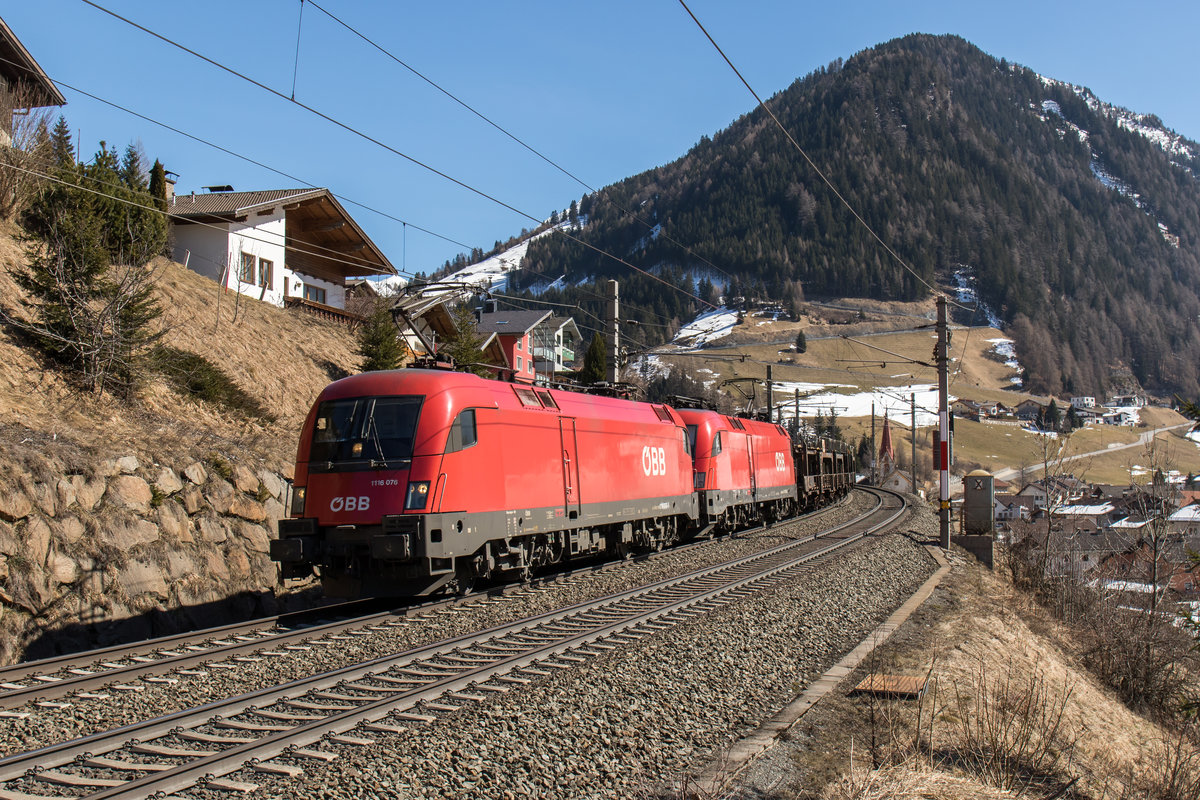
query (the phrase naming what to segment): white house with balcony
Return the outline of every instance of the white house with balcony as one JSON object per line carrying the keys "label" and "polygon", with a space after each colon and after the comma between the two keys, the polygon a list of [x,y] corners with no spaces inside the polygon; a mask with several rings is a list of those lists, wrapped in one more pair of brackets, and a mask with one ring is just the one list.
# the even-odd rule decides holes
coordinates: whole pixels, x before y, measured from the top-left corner
{"label": "white house with balcony", "polygon": [[540,323],[533,333],[533,342],[536,370],[539,375],[550,376],[557,372],[572,370],[575,366],[576,350],[581,340],[581,334],[573,318],[552,316]]}
{"label": "white house with balcony", "polygon": [[338,317],[345,314],[347,281],[352,278],[397,274],[395,268],[326,188],[235,192],[226,187],[213,187],[213,192],[173,195],[167,200],[173,235],[175,260],[232,290],[278,306],[303,306]]}

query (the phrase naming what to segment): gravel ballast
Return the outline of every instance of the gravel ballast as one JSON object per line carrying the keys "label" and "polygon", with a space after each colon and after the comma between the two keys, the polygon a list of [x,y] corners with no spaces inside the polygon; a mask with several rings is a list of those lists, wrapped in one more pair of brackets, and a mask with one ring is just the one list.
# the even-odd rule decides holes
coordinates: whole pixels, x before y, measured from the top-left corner
{"label": "gravel ballast", "polygon": [[0,753],[24,752],[96,732],[108,730],[241,694],[384,656],[626,590],[776,546],[787,539],[823,530],[860,514],[875,503],[869,496],[855,492],[845,501],[812,518],[779,525],[767,531],[709,543],[704,546],[650,560],[623,563],[602,572],[587,574],[528,590],[522,590],[496,600],[474,602],[429,613],[335,645],[311,645],[311,649],[280,656],[265,656],[255,662],[237,662],[237,669],[203,668],[207,676],[173,674],[171,684],[136,680],[122,688],[109,688],[109,699],[66,698],[69,708],[45,708],[29,705],[19,710],[28,717],[0,717]]}
{"label": "gravel ballast", "polygon": [[[235,777],[261,784],[254,796],[316,798],[371,796],[414,798],[581,797],[633,796],[678,781],[733,741],[757,727],[874,628],[933,572],[934,564],[922,547],[899,535],[868,540],[850,554],[783,587],[747,599],[492,700],[474,704],[427,725],[411,725],[404,735],[372,733],[377,743],[368,747],[322,745],[339,751],[339,759],[321,767],[305,761],[306,776],[297,780],[275,781],[247,771]],[[188,795],[219,797],[195,788]]]}

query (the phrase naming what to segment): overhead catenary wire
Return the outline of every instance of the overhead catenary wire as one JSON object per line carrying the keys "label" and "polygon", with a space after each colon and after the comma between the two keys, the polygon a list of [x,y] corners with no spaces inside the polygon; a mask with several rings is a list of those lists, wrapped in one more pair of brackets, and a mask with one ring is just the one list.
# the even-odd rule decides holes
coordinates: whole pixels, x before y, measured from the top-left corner
{"label": "overhead catenary wire", "polygon": [[754,98],[757,104],[781,132],[787,140],[836,197],[879,245],[906,271],[929,290],[937,294],[938,290],[922,277],[898,254],[881,238],[808,155],[753,88],[716,41],[688,6],[686,0],[679,0],[680,4],[737,77]]}
{"label": "overhead catenary wire", "polygon": [[[290,98],[285,94],[253,78],[150,29],[91,0],[79,0],[84,3],[167,44],[191,55],[278,98],[290,103],[354,135],[367,141],[480,197],[496,204],[540,225],[542,220],[494,196],[389,145],[381,140],[331,116],[304,102]],[[621,258],[564,231],[560,228],[555,228],[561,235],[603,256],[611,259],[705,305],[716,307],[706,301]]]}
{"label": "overhead catenary wire", "polygon": [[[308,0],[309,4],[333,21],[447,97],[478,118],[589,191],[594,194],[598,192],[596,188],[507,129],[494,121],[363,33],[324,8],[314,0]],[[725,276],[732,279],[730,273],[697,254],[685,245],[671,237],[668,233],[662,230],[660,225],[660,235],[683,250],[689,255]],[[609,199],[617,208],[643,225],[649,230],[653,230],[655,226],[634,212]]]}
{"label": "overhead catenary wire", "polygon": [[[320,188],[317,184],[196,135],[136,111],[56,78],[49,78],[55,85],[67,89],[135,117],[261,168],[269,171],[310,188]],[[393,215],[340,193],[331,190],[330,194],[339,200],[401,224],[406,228],[410,226],[417,230],[455,245],[470,250],[471,246],[448,236]],[[17,65],[15,62],[0,56],[0,62]]]}

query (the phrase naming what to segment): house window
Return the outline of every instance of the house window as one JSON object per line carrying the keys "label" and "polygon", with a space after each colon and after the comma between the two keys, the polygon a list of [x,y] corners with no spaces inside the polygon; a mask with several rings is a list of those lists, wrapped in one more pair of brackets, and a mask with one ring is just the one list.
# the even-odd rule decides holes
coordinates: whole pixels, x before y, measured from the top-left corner
{"label": "house window", "polygon": [[254,255],[243,252],[241,255],[241,264],[239,276],[240,282],[254,284],[255,282],[255,270],[256,260]]}
{"label": "house window", "polygon": [[516,369],[519,373],[523,371],[523,360],[521,356],[516,356]]}
{"label": "house window", "polygon": [[310,285],[306,285],[304,291],[304,296],[306,300],[318,303],[325,304],[326,300],[326,289]]}
{"label": "house window", "polygon": [[269,290],[273,290],[273,262],[270,260],[259,258],[259,285]]}

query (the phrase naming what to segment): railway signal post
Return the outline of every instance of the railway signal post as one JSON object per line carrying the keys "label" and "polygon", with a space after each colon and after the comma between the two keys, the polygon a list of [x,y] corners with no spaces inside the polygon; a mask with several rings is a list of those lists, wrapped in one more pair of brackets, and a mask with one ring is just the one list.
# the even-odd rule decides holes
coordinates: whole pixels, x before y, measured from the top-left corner
{"label": "railway signal post", "polygon": [[938,372],[939,391],[938,400],[939,434],[937,453],[937,465],[939,469],[939,506],[940,544],[943,549],[950,549],[950,510],[949,477],[950,441],[948,391],[948,330],[946,300],[945,296],[938,296],[937,301],[937,337],[936,364]]}

